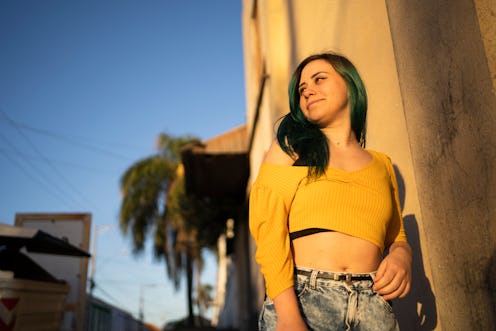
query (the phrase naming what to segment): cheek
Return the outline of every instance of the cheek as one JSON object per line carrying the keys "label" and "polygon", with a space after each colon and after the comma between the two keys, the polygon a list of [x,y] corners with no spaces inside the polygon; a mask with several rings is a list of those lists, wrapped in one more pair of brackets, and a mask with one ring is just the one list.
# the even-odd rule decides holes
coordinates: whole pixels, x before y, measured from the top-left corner
{"label": "cheek", "polygon": [[347,101],[349,97],[349,95],[347,86],[344,82],[341,86],[341,95],[343,99],[344,97]]}
{"label": "cheek", "polygon": [[303,98],[300,98],[299,105],[301,110],[304,112],[306,111],[305,106],[305,104]]}

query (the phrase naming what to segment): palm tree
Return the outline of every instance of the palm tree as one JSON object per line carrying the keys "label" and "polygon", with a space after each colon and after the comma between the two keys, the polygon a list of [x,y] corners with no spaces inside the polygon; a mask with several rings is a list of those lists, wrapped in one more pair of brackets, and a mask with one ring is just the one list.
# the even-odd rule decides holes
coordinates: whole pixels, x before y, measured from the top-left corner
{"label": "palm tree", "polygon": [[154,255],[156,259],[164,259],[167,275],[173,282],[177,291],[180,287],[181,276],[185,273],[187,278],[188,312],[188,320],[190,325],[194,325],[192,290],[194,262],[201,266],[201,248],[197,243],[197,231],[193,224],[187,222],[181,209],[186,197],[184,190],[184,176],[180,160],[181,147],[187,143],[197,140],[188,136],[175,138],[165,134],[160,134],[157,141],[158,154],[140,160],[128,168],[121,178],[120,185],[122,197],[119,219],[121,231],[125,236],[130,235],[132,238],[133,252],[136,256],[143,252],[147,235],[154,231]]}
{"label": "palm tree", "polygon": [[210,307],[213,301],[212,294],[213,289],[212,285],[208,284],[201,284],[200,280],[198,278],[197,283],[197,290],[196,303],[198,308],[200,319],[200,321],[202,321],[206,310]]}
{"label": "palm tree", "polygon": [[[199,243],[198,236],[198,231],[191,220],[190,215],[184,211],[184,208],[192,208],[190,204],[184,202],[189,200],[185,192],[184,183],[184,171],[182,165],[178,165],[176,179],[171,185],[166,196],[166,217],[162,218],[160,227],[167,227],[167,220],[176,224],[176,231],[168,231],[172,236],[172,245],[176,253],[170,256],[172,261],[168,263],[178,266],[182,266],[182,268],[175,268],[175,273],[172,278],[176,281],[180,281],[180,276],[185,270],[187,281],[188,317],[188,325],[194,325],[193,300],[193,274],[196,269],[197,278],[199,277],[203,263],[201,255],[201,251],[202,247]],[[161,251],[161,247],[155,245],[155,252],[157,255]],[[165,240],[158,240],[158,242],[165,242]],[[177,287],[180,283],[175,283]]]}

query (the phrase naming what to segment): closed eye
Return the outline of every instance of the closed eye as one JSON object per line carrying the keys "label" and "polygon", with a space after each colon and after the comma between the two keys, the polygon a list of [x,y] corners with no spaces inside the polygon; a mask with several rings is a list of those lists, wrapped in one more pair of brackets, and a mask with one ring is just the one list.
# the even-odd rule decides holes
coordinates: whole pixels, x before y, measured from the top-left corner
{"label": "closed eye", "polygon": [[321,80],[325,80],[326,78],[327,77],[319,76],[321,77],[316,77],[315,80],[316,83],[320,82]]}
{"label": "closed eye", "polygon": [[[311,77],[313,80],[315,84],[317,84],[323,80],[327,79],[326,72],[317,72]],[[300,88],[298,90],[299,95],[301,96],[305,91],[307,87],[307,83],[302,83],[300,86]]]}

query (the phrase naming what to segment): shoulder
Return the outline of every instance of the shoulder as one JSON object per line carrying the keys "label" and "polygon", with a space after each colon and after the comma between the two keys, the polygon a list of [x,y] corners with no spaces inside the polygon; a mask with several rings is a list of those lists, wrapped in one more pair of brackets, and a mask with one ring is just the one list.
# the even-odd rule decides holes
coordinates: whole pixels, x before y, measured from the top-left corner
{"label": "shoulder", "polygon": [[286,153],[283,150],[276,139],[274,140],[273,140],[266,154],[263,162],[265,163],[279,165],[283,165],[290,166],[294,164],[295,160],[290,156]]}
{"label": "shoulder", "polygon": [[385,153],[367,149],[367,151],[375,157],[375,159],[379,161],[383,166],[386,170],[390,177],[396,180],[396,175],[392,160],[389,155],[385,154]]}
{"label": "shoulder", "polygon": [[289,193],[290,197],[295,191],[300,181],[306,178],[307,172],[307,168],[293,166],[294,160],[282,150],[276,139],[272,143],[261,165],[256,179],[253,185],[252,189],[267,189],[276,192],[285,196]]}
{"label": "shoulder", "polygon": [[368,152],[374,157],[380,161],[385,164],[391,164],[392,162],[390,157],[386,154],[375,150],[367,149],[367,153]]}

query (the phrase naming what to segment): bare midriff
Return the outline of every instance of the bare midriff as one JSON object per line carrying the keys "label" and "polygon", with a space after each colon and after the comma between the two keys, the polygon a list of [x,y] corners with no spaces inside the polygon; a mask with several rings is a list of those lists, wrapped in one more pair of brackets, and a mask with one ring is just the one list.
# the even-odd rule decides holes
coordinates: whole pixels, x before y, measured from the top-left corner
{"label": "bare midriff", "polygon": [[357,273],[366,273],[376,271],[381,260],[381,253],[379,248],[375,245],[365,240],[337,232],[322,232],[298,238],[292,241],[293,255],[296,266],[311,268],[327,271]]}

